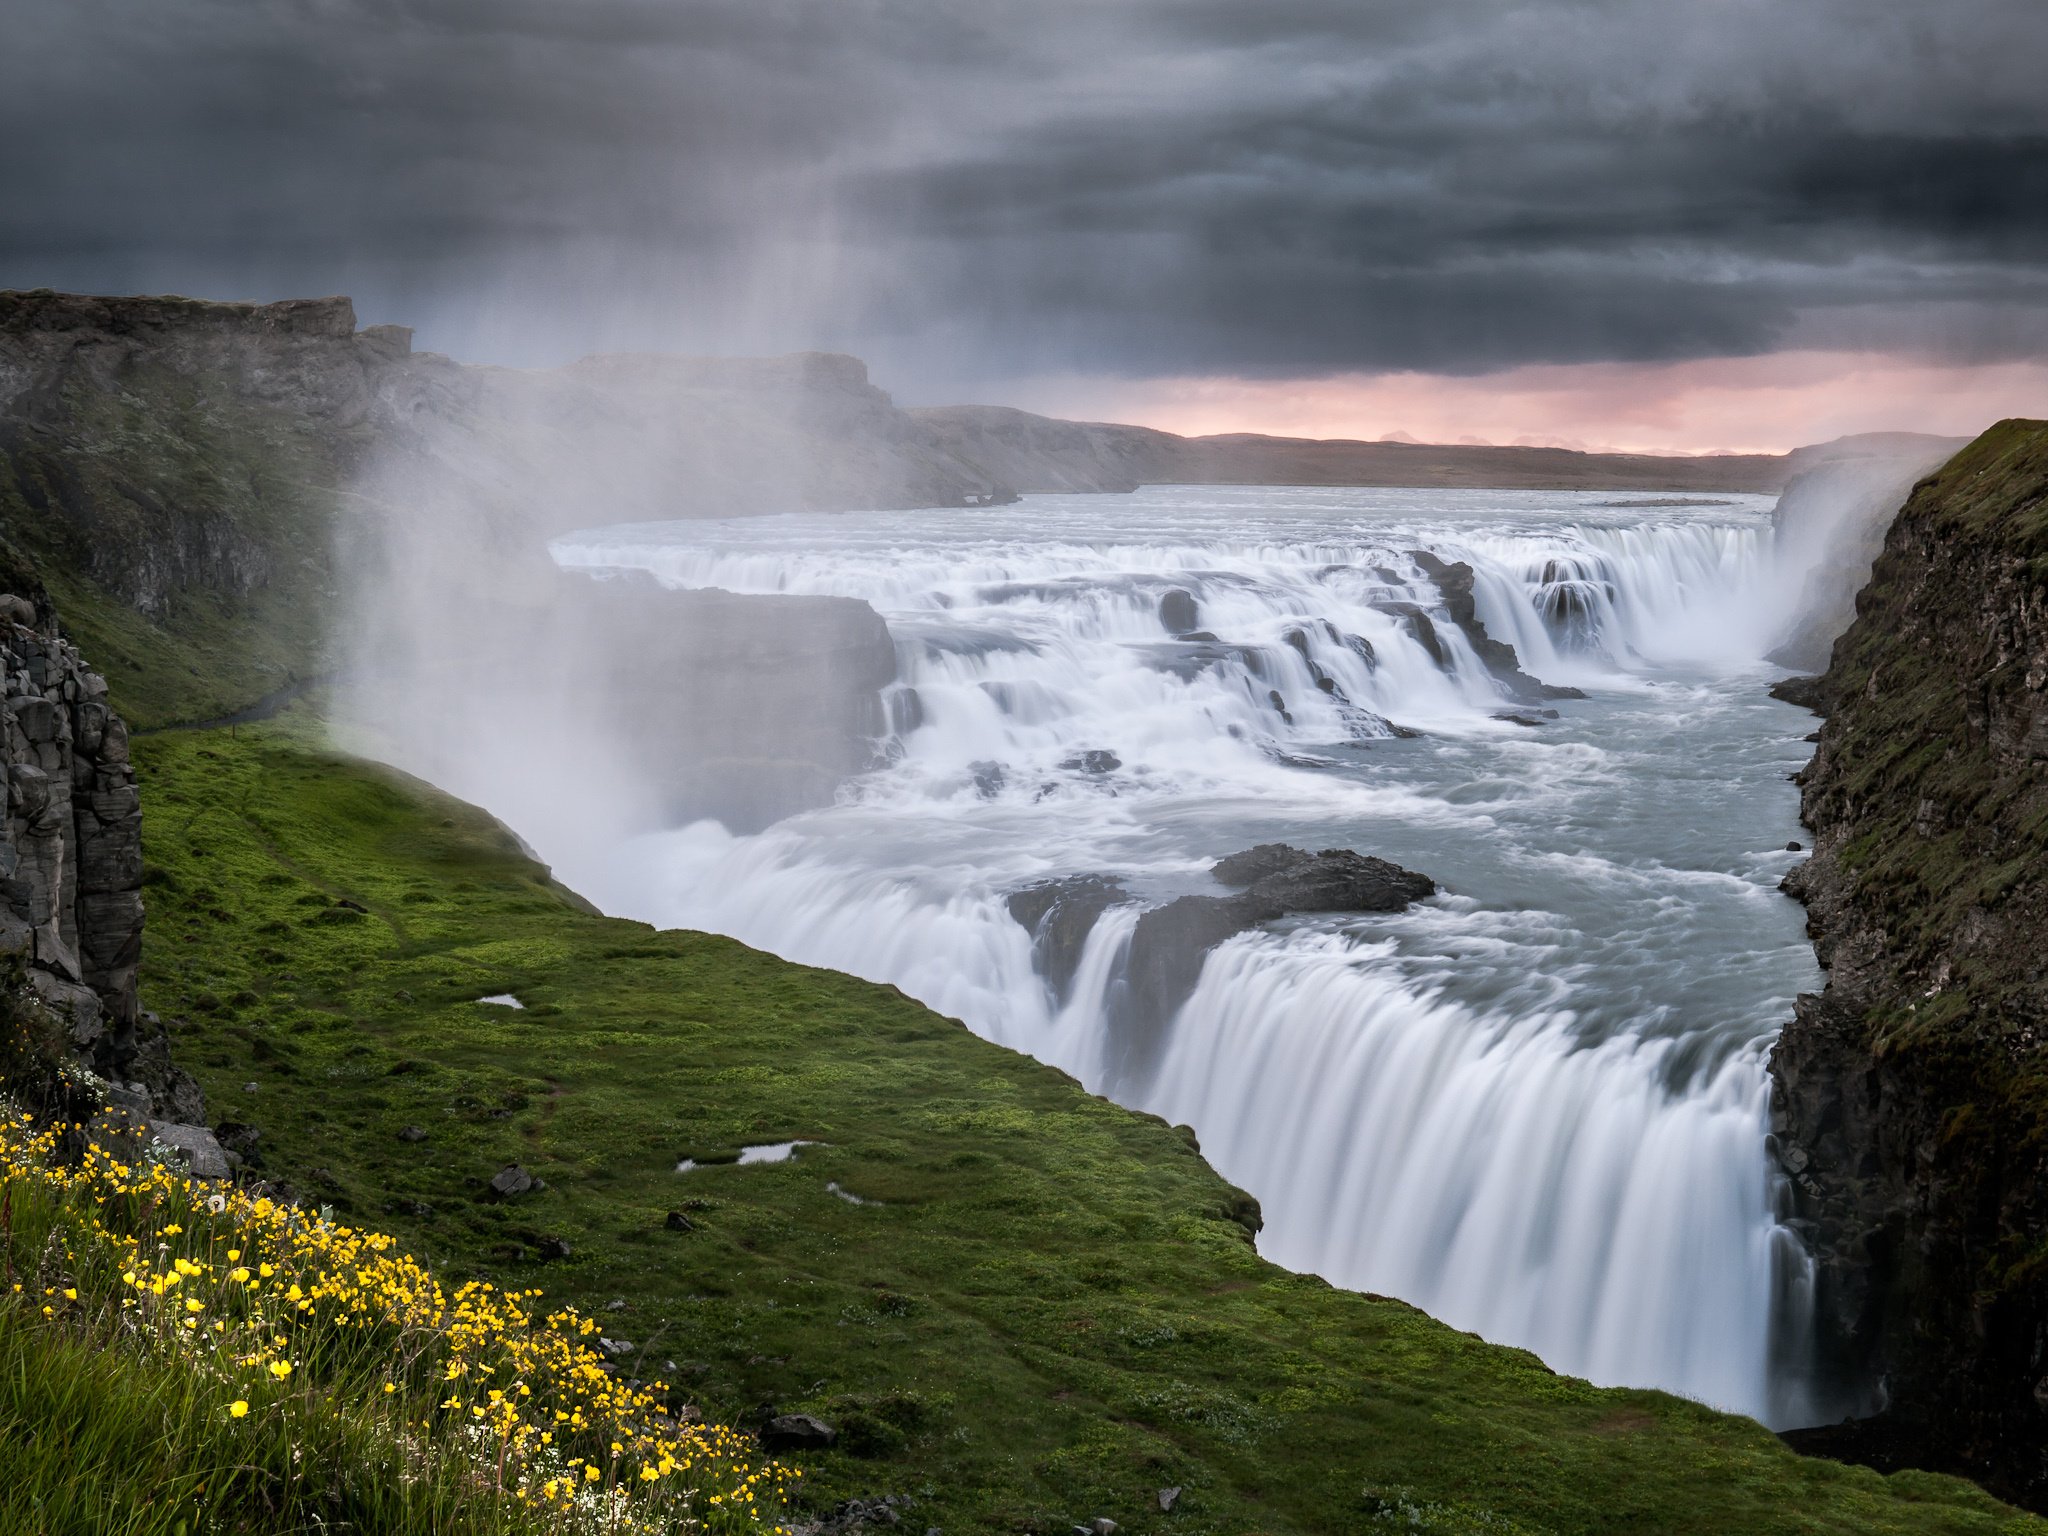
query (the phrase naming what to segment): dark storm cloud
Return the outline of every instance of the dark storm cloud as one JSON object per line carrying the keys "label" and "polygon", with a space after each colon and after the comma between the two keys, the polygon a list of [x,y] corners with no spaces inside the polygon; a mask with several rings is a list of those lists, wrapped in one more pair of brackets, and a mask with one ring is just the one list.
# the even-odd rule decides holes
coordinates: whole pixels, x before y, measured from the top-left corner
{"label": "dark storm cloud", "polygon": [[1983,356],[2039,354],[2048,340],[2042,254],[2048,247],[2048,11],[2035,0],[1690,0],[1402,0],[288,0],[26,0],[0,51],[0,283],[272,293],[350,288],[377,318],[422,318],[433,342],[462,352],[524,358],[601,346],[850,346],[926,387],[1042,370],[1279,374],[1359,368],[1482,369],[1531,361],[1642,360],[1752,352],[1807,340]]}

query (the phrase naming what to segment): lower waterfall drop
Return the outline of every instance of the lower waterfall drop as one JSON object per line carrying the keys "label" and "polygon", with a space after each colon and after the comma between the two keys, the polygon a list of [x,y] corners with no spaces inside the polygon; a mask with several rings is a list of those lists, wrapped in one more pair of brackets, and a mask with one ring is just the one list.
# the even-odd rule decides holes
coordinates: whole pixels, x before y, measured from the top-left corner
{"label": "lower waterfall drop", "polygon": [[[1575,494],[1155,487],[1127,499],[1038,496],[1009,508],[634,526],[575,535],[556,546],[565,567],[648,570],[671,585],[860,596],[888,619],[900,656],[883,759],[834,804],[741,838],[708,821],[601,850],[541,848],[567,879],[613,912],[726,933],[784,956],[892,983],[994,1040],[1070,1070],[1092,1088],[1195,1129],[1214,1166],[1262,1201],[1265,1255],[1343,1285],[1384,1292],[1597,1382],[1664,1387],[1785,1426],[1809,1417],[1797,1349],[1809,1300],[1801,1247],[1777,1219],[1778,1180],[1767,1152],[1766,1053],[1795,996],[1818,978],[1799,908],[1777,892],[1798,827],[1785,775],[1805,758],[1803,716],[1764,695],[1777,604],[1799,575],[1773,568],[1766,497],[1646,508]],[[1221,857],[1265,841],[1378,855],[1435,877],[1442,894],[1399,915],[1319,914],[1263,924],[1213,947],[1144,1071],[1118,1072],[1109,1051],[1139,912],[1187,893],[1224,894],[1207,871]],[[1006,904],[1019,889],[1075,876],[1102,876],[1106,897],[1056,980],[1038,973],[1034,940]],[[1470,567],[1467,609],[1450,600],[1456,564]]]}

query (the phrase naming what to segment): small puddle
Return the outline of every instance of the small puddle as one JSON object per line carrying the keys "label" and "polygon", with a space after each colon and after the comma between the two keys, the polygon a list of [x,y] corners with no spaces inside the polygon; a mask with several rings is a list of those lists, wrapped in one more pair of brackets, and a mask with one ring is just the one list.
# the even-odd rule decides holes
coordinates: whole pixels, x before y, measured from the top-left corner
{"label": "small puddle", "polygon": [[522,1001],[512,994],[505,993],[481,997],[475,1000],[478,1004],[508,1007],[517,1010],[524,1010],[525,1006]]}
{"label": "small puddle", "polygon": [[[737,1165],[779,1163],[789,1161],[799,1148],[823,1144],[812,1140],[794,1140],[785,1142],[750,1145],[742,1147],[736,1160]],[[700,1163],[697,1159],[683,1158],[675,1166],[674,1172],[687,1173],[702,1167],[722,1165],[718,1163]]]}

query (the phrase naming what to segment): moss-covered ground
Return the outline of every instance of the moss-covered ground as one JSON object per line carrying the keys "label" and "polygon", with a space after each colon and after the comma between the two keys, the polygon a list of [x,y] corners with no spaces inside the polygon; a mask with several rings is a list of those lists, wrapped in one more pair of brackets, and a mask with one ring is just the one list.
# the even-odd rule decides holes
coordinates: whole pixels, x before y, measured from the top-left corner
{"label": "moss-covered ground", "polygon": [[[616,1335],[696,1387],[708,1416],[744,1422],[762,1406],[814,1412],[842,1430],[836,1449],[804,1454],[809,1500],[908,1494],[911,1530],[1055,1532],[1107,1515],[1128,1532],[1952,1532],[2044,1530],[1962,1482],[1799,1459],[1759,1426],[1656,1392],[1599,1390],[1381,1298],[1349,1294],[1265,1264],[1254,1251],[1237,1196],[1172,1128],[1091,1097],[1061,1073],[990,1045],[889,988],[788,964],[719,937],[658,931],[589,913],[486,816],[413,781],[327,752],[315,721],[298,713],[272,725],[141,738],[148,864],[145,1002],[172,1021],[178,1058],[204,1082],[215,1119],[255,1124],[267,1173],[346,1216],[386,1227],[453,1275],[483,1273],[594,1309]],[[546,1186],[510,1203],[480,1199],[492,1174],[517,1161]],[[810,1141],[788,1162],[737,1165],[743,1145]]]}

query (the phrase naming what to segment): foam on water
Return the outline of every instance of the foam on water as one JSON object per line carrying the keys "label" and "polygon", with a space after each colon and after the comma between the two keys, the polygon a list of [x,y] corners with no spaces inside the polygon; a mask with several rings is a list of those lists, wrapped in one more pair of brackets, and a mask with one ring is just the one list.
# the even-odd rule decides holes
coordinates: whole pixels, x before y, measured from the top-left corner
{"label": "foam on water", "polygon": [[[1662,1386],[1783,1424],[1808,1419],[1799,1349],[1809,1280],[1766,1157],[1766,1051],[1795,994],[1817,981],[1799,910],[1777,892],[1797,814],[1784,774],[1803,759],[1804,717],[1762,695],[1773,617],[1801,574],[1774,568],[1764,497],[1714,507],[1622,508],[1570,494],[1154,488],[1129,498],[1044,497],[1003,509],[651,525],[581,534],[556,546],[569,567],[650,569],[672,585],[861,596],[889,619],[901,662],[884,762],[829,807],[739,838],[708,822],[609,849],[544,849],[569,881],[616,912],[731,934],[792,958],[894,983],[984,1034],[1197,1131],[1212,1162],[1263,1202],[1267,1255],[1341,1284],[1387,1292],[1597,1381]],[[1137,903],[1102,915],[1064,997],[1054,995],[1004,897],[1036,879],[1106,871],[1145,903],[1204,889],[1217,856],[1274,839],[1377,853],[1434,875],[1446,894],[1402,916],[1290,919],[1218,947],[1147,1070],[1120,1073],[1109,1045]],[[1413,556],[1418,549],[1473,565],[1479,617],[1540,677],[1589,691],[1538,730],[1494,718],[1510,705]],[[1176,588],[1196,599],[1203,640],[1168,636],[1159,601]]]}

